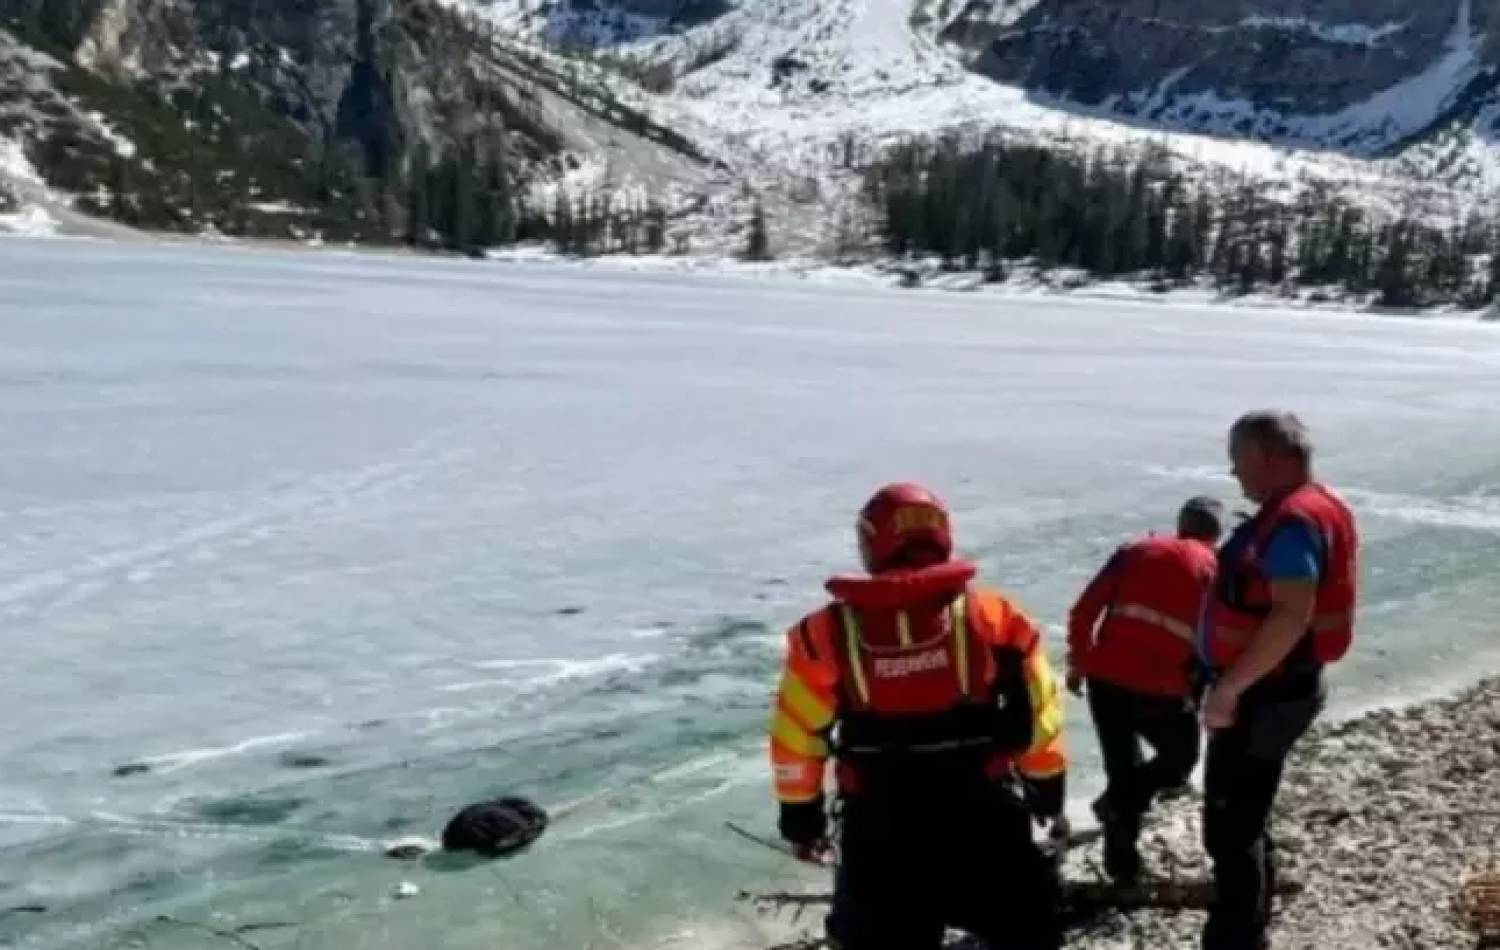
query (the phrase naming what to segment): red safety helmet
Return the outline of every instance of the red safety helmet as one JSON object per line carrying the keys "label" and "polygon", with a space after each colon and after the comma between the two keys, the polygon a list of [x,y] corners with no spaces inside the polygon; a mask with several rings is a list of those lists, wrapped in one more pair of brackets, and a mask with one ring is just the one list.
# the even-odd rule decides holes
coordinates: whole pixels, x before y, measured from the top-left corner
{"label": "red safety helmet", "polygon": [[945,504],[927,488],[911,483],[893,483],[880,488],[866,503],[859,513],[857,528],[860,550],[865,569],[871,574],[898,567],[920,567],[949,560],[953,551],[953,539],[949,513]]}

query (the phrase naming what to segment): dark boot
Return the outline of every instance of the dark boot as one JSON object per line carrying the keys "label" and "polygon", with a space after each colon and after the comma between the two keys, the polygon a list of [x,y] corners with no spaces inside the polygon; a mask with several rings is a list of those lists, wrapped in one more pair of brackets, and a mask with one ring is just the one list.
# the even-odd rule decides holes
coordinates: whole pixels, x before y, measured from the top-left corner
{"label": "dark boot", "polygon": [[1138,815],[1128,814],[1117,808],[1107,795],[1103,795],[1093,803],[1092,809],[1103,831],[1103,858],[1105,872],[1114,883],[1122,887],[1128,887],[1137,883],[1142,872],[1143,861],[1138,849],[1138,841],[1141,830],[1141,821]]}

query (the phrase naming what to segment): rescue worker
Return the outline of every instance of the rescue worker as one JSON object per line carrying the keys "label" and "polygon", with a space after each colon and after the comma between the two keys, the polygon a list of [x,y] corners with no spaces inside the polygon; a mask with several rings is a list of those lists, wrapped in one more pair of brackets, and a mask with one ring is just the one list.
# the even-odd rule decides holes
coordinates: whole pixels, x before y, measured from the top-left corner
{"label": "rescue worker", "polygon": [[960,929],[1002,950],[1057,950],[1061,943],[1056,866],[1032,837],[1033,822],[1061,836],[1066,782],[1062,698],[1037,628],[1007,597],[975,584],[976,565],[956,557],[949,513],[934,493],[913,484],[892,484],[874,493],[857,517],[857,535],[866,575],[835,576],[824,585],[833,599],[788,630],[786,658],[770,727],[769,751],[780,808],[779,832],[804,859],[815,860],[829,849],[824,787],[826,764],[832,759],[839,813],[839,859],[826,934],[841,950],[939,950],[946,926]]}
{"label": "rescue worker", "polygon": [[[1143,867],[1138,845],[1142,822],[1158,794],[1185,786],[1199,759],[1201,736],[1192,694],[1195,630],[1200,608],[1214,581],[1217,543],[1222,532],[1223,506],[1214,499],[1200,496],[1188,500],[1178,512],[1176,536],[1151,534],[1120,546],[1082,592],[1070,611],[1068,629],[1068,688],[1077,696],[1086,688],[1088,704],[1107,779],[1106,791],[1092,804],[1104,832],[1104,869],[1114,881],[1127,885],[1137,880]],[[1151,760],[1142,759],[1142,740],[1155,750]]]}
{"label": "rescue worker", "polygon": [[1324,667],[1340,660],[1351,647],[1358,587],[1358,536],[1353,512],[1336,494],[1313,478],[1313,445],[1305,425],[1293,413],[1267,410],[1247,413],[1232,424],[1227,442],[1233,472],[1247,499],[1259,504],[1258,512],[1234,530],[1221,549],[1214,595],[1207,601],[1198,641],[1206,691],[1201,702],[1202,721],[1209,733],[1205,764],[1204,847],[1212,862],[1217,894],[1202,935],[1202,950],[1266,950],[1276,872],[1269,823],[1288,754],[1321,712],[1325,701]]}

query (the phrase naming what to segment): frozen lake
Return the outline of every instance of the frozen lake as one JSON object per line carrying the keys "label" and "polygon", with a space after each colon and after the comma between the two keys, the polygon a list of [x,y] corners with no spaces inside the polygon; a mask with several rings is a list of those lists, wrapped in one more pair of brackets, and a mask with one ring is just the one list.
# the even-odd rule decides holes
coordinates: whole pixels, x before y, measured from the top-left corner
{"label": "frozen lake", "polygon": [[[11,240],[0,242],[0,646],[6,660],[0,778],[0,942],[31,948],[210,948],[222,940],[150,920],[161,913],[220,927],[297,922],[248,935],[265,950],[562,950],[609,942],[720,948],[755,939],[756,926],[730,897],[805,873],[724,831],[725,819],[775,833],[762,733],[784,627],[817,603],[825,575],[853,566],[852,514],[873,486],[895,478],[927,481],[954,506],[962,548],[1059,638],[1067,607],[1097,563],[1128,533],[1168,526],[1183,496],[1205,490],[1237,503],[1222,450],[1225,426],[1247,407],[1294,407],[1315,430],[1321,471],[1362,513],[1368,584],[1357,654],[1335,676],[1342,706],[1387,701],[1500,667],[1493,581],[1500,545],[1500,328],[1485,325],[1092,303],[1016,303],[985,296],[849,289],[806,282],[653,275],[553,266]],[[401,834],[433,835],[466,802],[516,792],[562,810],[548,836],[528,855],[459,874],[395,863],[368,850]],[[1095,791],[1094,747],[1079,702],[1071,706],[1077,797]],[[406,879],[424,892],[395,904],[387,892]]]}

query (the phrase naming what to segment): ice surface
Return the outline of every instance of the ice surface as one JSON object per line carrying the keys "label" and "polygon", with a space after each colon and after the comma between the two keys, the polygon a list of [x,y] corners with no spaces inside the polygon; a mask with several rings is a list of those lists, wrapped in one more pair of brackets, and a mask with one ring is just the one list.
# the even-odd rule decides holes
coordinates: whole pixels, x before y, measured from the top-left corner
{"label": "ice surface", "polygon": [[[232,927],[297,921],[252,935],[263,949],[475,950],[654,945],[753,946],[761,926],[732,914],[735,890],[779,884],[800,873],[723,830],[725,818],[768,832],[774,819],[760,735],[783,627],[818,602],[822,577],[851,565],[850,513],[885,479],[926,479],[954,504],[963,549],[1056,635],[1069,603],[1091,570],[1127,533],[1166,526],[1182,497],[1205,489],[1235,502],[1222,457],[1223,427],[1245,407],[1279,403],[1303,412],[1319,438],[1319,466],[1362,511],[1369,585],[1359,651],[1337,677],[1340,703],[1366,702],[1494,666],[1493,567],[1500,552],[1500,329],[1484,324],[906,292],[789,280],[621,272],[530,263],[435,262],[364,255],[12,241],[0,244],[0,637],[7,672],[0,746],[0,908],[43,903],[52,910],[0,919],[26,950],[124,947],[157,913]],[[505,792],[531,795],[560,813],[538,848],[517,860],[454,874],[379,857],[380,841],[433,833],[464,803]],[[1080,797],[1095,789],[1093,745],[1076,702],[1070,712]],[[203,933],[151,926],[152,948],[204,948]],[[392,904],[392,888],[410,880],[422,896]]]}

